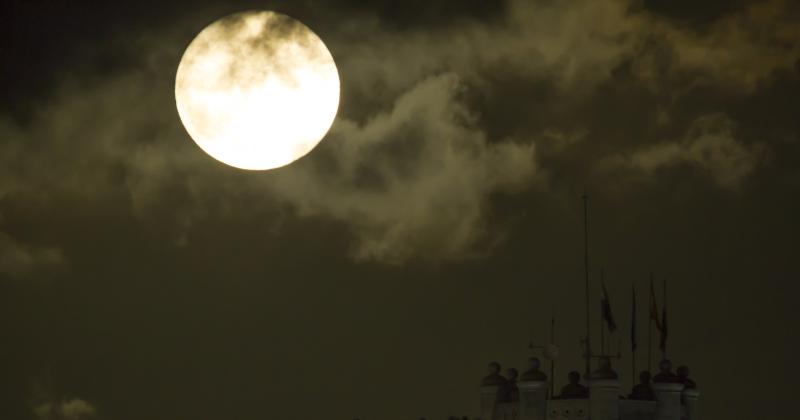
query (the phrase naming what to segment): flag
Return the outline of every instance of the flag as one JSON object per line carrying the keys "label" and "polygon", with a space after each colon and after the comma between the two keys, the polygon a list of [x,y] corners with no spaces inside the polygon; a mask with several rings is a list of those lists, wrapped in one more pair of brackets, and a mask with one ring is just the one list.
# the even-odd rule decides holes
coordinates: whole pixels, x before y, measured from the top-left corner
{"label": "flag", "polygon": [[650,320],[655,322],[656,328],[660,331],[662,330],[661,321],[660,323],[658,312],[657,304],[654,289],[653,282],[651,276],[650,289]]}
{"label": "flag", "polygon": [[608,328],[609,332],[614,332],[617,328],[617,327],[612,314],[608,294],[604,283],[603,281],[602,286],[603,295],[601,303],[602,309],[602,318],[606,321]]}
{"label": "flag", "polygon": [[636,286],[632,285],[632,295],[631,318],[631,328],[630,333],[631,347],[631,351],[635,352],[637,348],[636,323],[636,298],[635,287]]}

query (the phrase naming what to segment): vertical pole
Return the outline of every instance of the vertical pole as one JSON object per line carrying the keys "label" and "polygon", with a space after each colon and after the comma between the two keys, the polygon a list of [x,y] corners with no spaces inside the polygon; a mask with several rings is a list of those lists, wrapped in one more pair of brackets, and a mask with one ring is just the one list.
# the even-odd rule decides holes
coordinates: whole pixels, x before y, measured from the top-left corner
{"label": "vertical pole", "polygon": [[[555,367],[555,362],[554,355],[551,355],[550,364],[550,398],[552,399],[554,395],[554,384],[555,376],[554,371]],[[551,345],[555,346],[555,319],[554,314],[551,319],[551,338],[550,336]]]}
{"label": "vertical pole", "polygon": [[636,332],[636,298],[635,285],[632,284],[632,302],[631,325],[631,342],[632,378],[632,387],[636,385],[636,350],[638,346],[638,338]]}
{"label": "vertical pole", "polygon": [[[603,307],[603,302],[601,302],[600,326],[601,336],[601,340],[600,355],[608,354],[606,345],[605,334],[606,330],[605,327]],[[601,267],[600,274],[601,283],[605,289],[604,282],[604,268]],[[604,294],[603,299],[607,298]]]}
{"label": "vertical pole", "polygon": [[599,320],[600,322],[600,328],[601,338],[600,345],[601,343],[600,351],[600,355],[602,355],[606,354],[605,352],[606,348],[605,335],[605,325],[604,320],[601,312],[601,316]]}
{"label": "vertical pole", "polygon": [[[663,310],[662,323],[662,329],[665,330],[660,334],[664,335],[668,334],[666,317],[667,315],[667,308],[666,310],[667,300],[666,278],[662,279],[663,283],[663,305],[662,312]],[[667,360],[666,343],[667,345],[666,339],[669,337],[665,337],[664,344],[662,352],[662,360]]]}
{"label": "vertical pole", "polygon": [[591,371],[591,353],[590,330],[589,296],[589,274],[588,239],[588,195],[584,189],[583,201],[584,203],[584,234],[585,252],[584,257],[585,279],[585,302],[586,332],[586,346],[585,375],[587,378]]}
{"label": "vertical pole", "polygon": [[653,320],[650,312],[652,311],[653,303],[653,276],[651,271],[650,276],[650,292],[649,296],[648,319],[649,319],[648,324],[648,370],[652,371],[652,326]]}

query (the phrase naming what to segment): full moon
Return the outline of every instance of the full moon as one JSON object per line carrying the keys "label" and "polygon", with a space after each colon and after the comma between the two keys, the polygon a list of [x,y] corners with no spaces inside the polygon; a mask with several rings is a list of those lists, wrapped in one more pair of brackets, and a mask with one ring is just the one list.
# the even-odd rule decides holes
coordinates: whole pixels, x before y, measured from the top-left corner
{"label": "full moon", "polygon": [[249,170],[264,170],[285,166],[307,154],[321,141],[331,126],[339,106],[340,84],[338,72],[332,56],[320,38],[307,26],[288,16],[268,11],[248,11],[227,16],[209,25],[196,36],[184,53],[177,70],[175,86],[176,105],[180,118],[188,133],[198,146],[212,157],[228,165]]}

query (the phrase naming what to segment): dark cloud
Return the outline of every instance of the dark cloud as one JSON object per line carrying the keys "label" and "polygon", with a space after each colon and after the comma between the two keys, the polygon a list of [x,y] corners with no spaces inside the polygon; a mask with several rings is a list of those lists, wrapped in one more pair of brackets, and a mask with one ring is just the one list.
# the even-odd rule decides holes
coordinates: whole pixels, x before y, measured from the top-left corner
{"label": "dark cloud", "polygon": [[40,420],[82,420],[97,419],[96,410],[90,403],[78,398],[66,399],[56,402],[47,402],[37,405],[33,410],[35,419]]}
{"label": "dark cloud", "polygon": [[334,218],[352,226],[359,241],[354,251],[356,258],[396,262],[415,257],[429,259],[460,257],[476,251],[485,252],[480,243],[493,242],[485,230],[483,218],[486,199],[495,191],[518,189],[536,181],[538,177],[533,144],[506,142],[491,144],[461,99],[460,91],[463,87],[457,76],[449,73],[424,79],[397,98],[390,111],[372,116],[364,125],[342,119],[335,125],[328,141],[332,145],[324,150],[323,165],[314,168],[313,162],[303,162],[279,175],[269,188],[281,198],[293,204],[301,214],[318,214]]}
{"label": "dark cloud", "polygon": [[[721,114],[712,114],[699,117],[692,124],[682,140],[662,142],[634,152],[629,156],[612,156],[599,163],[601,172],[622,168],[642,171],[649,176],[653,176],[660,168],[682,164],[695,165],[708,174],[720,187],[736,191],[743,180],[750,176],[756,167],[764,161],[764,145],[760,143],[746,146],[734,138],[735,123],[726,116]],[[642,173],[634,173],[633,177],[642,179]]]}
{"label": "dark cloud", "polygon": [[21,243],[0,230],[0,274],[12,277],[22,277],[34,271],[44,269],[48,269],[62,265],[64,261],[63,253],[59,248],[46,246],[34,246]]}

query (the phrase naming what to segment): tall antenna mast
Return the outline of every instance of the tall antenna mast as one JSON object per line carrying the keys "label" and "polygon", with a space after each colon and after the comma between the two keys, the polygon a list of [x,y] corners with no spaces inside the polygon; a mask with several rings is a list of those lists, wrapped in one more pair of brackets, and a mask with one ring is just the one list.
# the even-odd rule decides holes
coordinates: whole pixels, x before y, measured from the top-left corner
{"label": "tall antenna mast", "polygon": [[[609,342],[608,348],[606,346],[605,334],[606,328],[606,324],[603,318],[604,315],[601,308],[600,327],[600,345],[601,343],[600,352],[601,355],[610,353],[610,350],[607,349],[611,346]],[[601,284],[603,284],[603,288],[605,288],[604,281],[604,269],[601,265],[600,276]],[[610,336],[608,341],[610,342]]]}
{"label": "tall antenna mast", "polygon": [[[650,271],[650,292],[649,297],[648,318],[648,362],[647,369],[652,371],[652,335],[653,313],[654,300],[653,283],[653,275]],[[657,310],[655,316],[658,317]]]}
{"label": "tall antenna mast", "polygon": [[667,359],[666,345],[667,333],[668,333],[667,326],[667,291],[666,278],[662,278],[663,286],[663,295],[662,318],[662,333],[661,331],[662,339],[661,337],[662,344],[659,346],[662,347],[662,359]]}
{"label": "tall antenna mast", "polygon": [[586,327],[586,377],[590,376],[591,370],[591,356],[592,354],[590,338],[590,324],[589,301],[589,272],[588,241],[588,196],[584,188],[583,200],[584,204],[584,231],[585,253],[584,257],[585,273],[585,305]]}
{"label": "tall antenna mast", "polygon": [[[555,355],[551,354],[550,357],[550,399],[554,398],[555,365]],[[550,344],[551,348],[555,346],[555,327],[556,323],[555,319],[554,308],[551,318],[551,325]]]}

